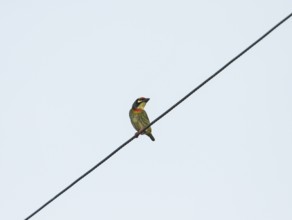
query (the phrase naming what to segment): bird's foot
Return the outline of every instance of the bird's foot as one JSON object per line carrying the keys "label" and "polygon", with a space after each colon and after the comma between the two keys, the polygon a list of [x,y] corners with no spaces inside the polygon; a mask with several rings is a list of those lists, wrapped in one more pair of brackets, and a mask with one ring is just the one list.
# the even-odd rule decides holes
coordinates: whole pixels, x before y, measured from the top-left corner
{"label": "bird's foot", "polygon": [[141,132],[143,129],[140,130],[135,133],[135,138],[138,138],[141,133]]}
{"label": "bird's foot", "polygon": [[135,138],[138,138],[140,134],[139,131],[135,133]]}

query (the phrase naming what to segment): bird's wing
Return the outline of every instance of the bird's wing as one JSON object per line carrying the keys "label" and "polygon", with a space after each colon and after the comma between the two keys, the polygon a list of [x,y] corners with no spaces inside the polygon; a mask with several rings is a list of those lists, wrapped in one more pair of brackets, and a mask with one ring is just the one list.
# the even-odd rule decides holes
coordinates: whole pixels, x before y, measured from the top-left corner
{"label": "bird's wing", "polygon": [[[149,125],[150,123],[147,113],[143,110],[141,113],[141,121],[143,125],[143,127],[145,127]],[[147,131],[151,131],[151,128],[148,128]]]}

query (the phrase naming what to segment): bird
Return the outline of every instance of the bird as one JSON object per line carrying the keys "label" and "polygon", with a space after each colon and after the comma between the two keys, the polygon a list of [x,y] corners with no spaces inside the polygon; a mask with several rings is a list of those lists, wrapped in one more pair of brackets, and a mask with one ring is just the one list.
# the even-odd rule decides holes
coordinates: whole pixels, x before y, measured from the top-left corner
{"label": "bird", "polygon": [[[136,99],[132,106],[132,107],[129,112],[130,119],[133,126],[136,130],[137,131],[136,136],[137,137],[139,136],[139,132],[144,128],[150,124],[150,122],[147,114],[145,110],[144,110],[146,103],[151,99],[149,98],[139,97],[141,98]],[[152,130],[151,127],[147,128],[142,134],[146,134],[152,141],[155,141],[155,139],[152,134]]]}

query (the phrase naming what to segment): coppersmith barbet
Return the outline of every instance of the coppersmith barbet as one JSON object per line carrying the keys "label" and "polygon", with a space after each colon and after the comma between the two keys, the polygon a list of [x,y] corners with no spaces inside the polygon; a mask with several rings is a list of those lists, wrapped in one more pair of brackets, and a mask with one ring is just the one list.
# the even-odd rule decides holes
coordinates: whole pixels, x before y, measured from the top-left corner
{"label": "coppersmith barbet", "polygon": [[[151,99],[142,97],[135,100],[129,113],[130,119],[133,126],[137,131],[136,135],[137,134],[144,128],[150,124],[150,122],[146,112],[144,109],[146,103]],[[152,141],[155,141],[155,139],[152,134],[152,130],[151,127],[147,128],[142,134],[147,134],[145,135],[149,136]]]}

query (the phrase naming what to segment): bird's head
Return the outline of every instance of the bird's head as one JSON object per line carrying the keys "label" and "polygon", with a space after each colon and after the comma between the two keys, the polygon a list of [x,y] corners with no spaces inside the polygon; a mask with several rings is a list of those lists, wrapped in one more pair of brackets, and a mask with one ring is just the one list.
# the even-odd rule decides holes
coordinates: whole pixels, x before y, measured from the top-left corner
{"label": "bird's head", "polygon": [[142,110],[143,110],[146,104],[150,99],[151,98],[147,98],[141,97],[137,99],[136,99],[132,106],[132,110],[133,109],[139,110],[137,109]]}

